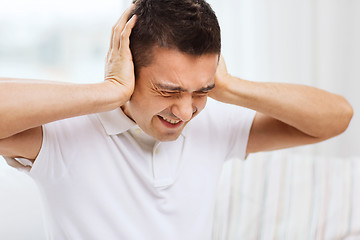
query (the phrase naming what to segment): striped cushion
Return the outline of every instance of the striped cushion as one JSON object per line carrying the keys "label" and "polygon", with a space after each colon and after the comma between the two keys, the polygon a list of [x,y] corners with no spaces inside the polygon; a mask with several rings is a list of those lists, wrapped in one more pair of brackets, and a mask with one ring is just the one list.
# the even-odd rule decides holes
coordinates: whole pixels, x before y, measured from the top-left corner
{"label": "striped cushion", "polygon": [[279,151],[271,153],[263,153],[251,155],[245,162],[239,160],[229,161],[224,168],[222,179],[219,186],[219,192],[215,214],[213,235],[215,240],[226,239],[360,239],[360,158],[333,158],[306,156],[289,154],[289,151]]}

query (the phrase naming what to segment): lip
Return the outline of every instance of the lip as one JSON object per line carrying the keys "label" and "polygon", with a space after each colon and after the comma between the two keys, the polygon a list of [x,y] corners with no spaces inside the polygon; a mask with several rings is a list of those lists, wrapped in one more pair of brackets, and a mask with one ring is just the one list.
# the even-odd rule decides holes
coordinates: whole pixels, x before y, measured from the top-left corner
{"label": "lip", "polygon": [[173,129],[178,128],[182,126],[184,122],[182,121],[179,122],[175,124],[172,124],[168,122],[163,119],[158,114],[158,118],[162,124],[168,128],[169,128]]}

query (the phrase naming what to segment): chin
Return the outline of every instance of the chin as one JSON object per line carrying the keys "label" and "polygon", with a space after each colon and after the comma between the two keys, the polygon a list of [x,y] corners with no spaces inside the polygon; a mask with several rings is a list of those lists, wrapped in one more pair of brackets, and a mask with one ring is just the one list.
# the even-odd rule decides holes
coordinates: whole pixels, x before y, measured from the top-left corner
{"label": "chin", "polygon": [[181,132],[180,133],[166,134],[160,134],[156,136],[154,136],[155,139],[161,142],[165,142],[174,141],[180,136]]}

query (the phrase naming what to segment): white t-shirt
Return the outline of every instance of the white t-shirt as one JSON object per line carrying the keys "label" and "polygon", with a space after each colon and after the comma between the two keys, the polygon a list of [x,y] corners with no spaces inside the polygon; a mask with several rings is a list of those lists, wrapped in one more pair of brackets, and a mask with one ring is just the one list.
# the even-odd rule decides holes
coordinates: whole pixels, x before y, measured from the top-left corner
{"label": "white t-shirt", "polygon": [[43,143],[39,154],[29,174],[38,182],[47,202],[54,222],[53,230],[55,239],[94,240],[104,239],[141,240],[206,240],[211,238],[214,202],[217,183],[224,161],[233,157],[244,159],[249,133],[255,113],[253,110],[209,100],[205,109],[186,126],[177,140],[170,142],[158,142],[148,136],[118,108],[114,111],[61,120],[43,126]]}

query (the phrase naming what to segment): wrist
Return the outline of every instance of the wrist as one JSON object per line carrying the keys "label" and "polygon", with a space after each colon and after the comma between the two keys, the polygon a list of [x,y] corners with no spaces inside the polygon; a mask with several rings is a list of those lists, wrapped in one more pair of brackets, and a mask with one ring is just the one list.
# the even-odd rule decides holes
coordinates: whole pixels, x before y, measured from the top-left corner
{"label": "wrist", "polygon": [[230,98],[231,98],[233,87],[236,86],[236,79],[229,74],[227,74],[220,76],[216,76],[215,81],[215,88],[210,92],[209,96],[219,101],[229,103]]}
{"label": "wrist", "polygon": [[108,109],[108,110],[112,110],[125,104],[130,98],[132,94],[132,91],[127,89],[116,81],[105,81],[101,83],[100,83],[102,87],[101,86],[101,91],[102,93],[105,97],[105,102],[104,102]]}

